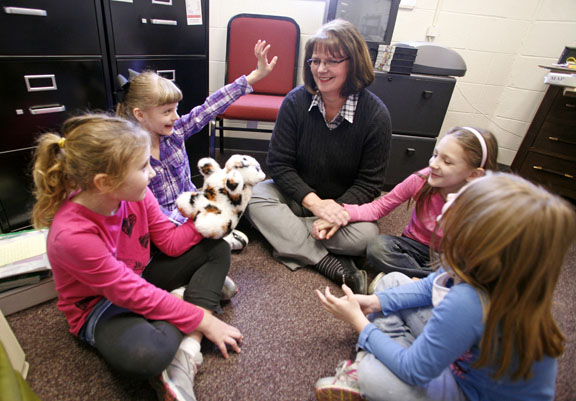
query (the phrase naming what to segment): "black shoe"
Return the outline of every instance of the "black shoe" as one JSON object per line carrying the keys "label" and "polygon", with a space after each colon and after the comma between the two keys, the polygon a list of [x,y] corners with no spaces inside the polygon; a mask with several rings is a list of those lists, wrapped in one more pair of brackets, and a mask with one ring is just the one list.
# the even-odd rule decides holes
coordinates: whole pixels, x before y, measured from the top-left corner
{"label": "black shoe", "polygon": [[367,272],[363,270],[359,270],[350,276],[345,275],[343,278],[343,283],[350,287],[355,294],[359,294],[366,295],[367,293]]}
{"label": "black shoe", "polygon": [[350,257],[342,256],[337,256],[338,259],[344,267],[344,272],[342,276],[342,283],[345,284],[352,289],[353,293],[367,295],[368,286],[367,273],[363,270],[359,270],[355,265],[353,261]]}

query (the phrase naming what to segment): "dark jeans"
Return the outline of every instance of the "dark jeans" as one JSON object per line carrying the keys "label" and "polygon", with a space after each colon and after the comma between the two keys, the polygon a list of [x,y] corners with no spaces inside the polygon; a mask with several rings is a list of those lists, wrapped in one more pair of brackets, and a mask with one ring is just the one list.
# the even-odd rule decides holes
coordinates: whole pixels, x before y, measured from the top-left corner
{"label": "dark jeans", "polygon": [[367,259],[374,269],[387,273],[396,271],[404,274],[410,277],[425,277],[433,271],[430,266],[430,248],[420,242],[404,236],[400,237],[388,235],[379,235],[371,240],[367,247]]}
{"label": "dark jeans", "polygon": [[[117,370],[127,374],[144,378],[149,378],[160,374],[171,363],[184,334],[170,323],[163,321],[151,321],[126,309],[111,304],[97,319],[93,335],[94,345],[110,365]],[[218,311],[222,287],[230,265],[230,248],[226,241],[205,239],[182,255],[174,258],[158,253],[152,259],[143,274],[143,278],[160,288],[169,291],[185,285],[184,300],[212,311]],[[80,336],[90,343],[91,333],[86,332],[86,323]]]}

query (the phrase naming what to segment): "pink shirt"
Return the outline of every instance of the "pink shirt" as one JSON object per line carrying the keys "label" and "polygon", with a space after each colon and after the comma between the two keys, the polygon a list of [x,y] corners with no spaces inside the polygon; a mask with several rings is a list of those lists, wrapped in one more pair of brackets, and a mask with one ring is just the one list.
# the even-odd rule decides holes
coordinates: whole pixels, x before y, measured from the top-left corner
{"label": "pink shirt", "polygon": [[[353,205],[345,204],[343,205],[350,215],[350,222],[361,221],[375,221],[387,215],[397,207],[415,196],[427,180],[421,176],[427,177],[429,173],[429,168],[425,168],[416,174],[412,174],[403,181],[397,185],[387,194],[369,203],[358,205]],[[403,231],[403,235],[429,246],[431,241],[431,237],[436,225],[437,218],[441,213],[445,201],[438,192],[433,194],[425,205],[422,211],[422,216],[426,216],[421,220],[419,219],[414,208],[410,221]],[[436,231],[436,237],[438,241],[443,235],[439,227]]]}
{"label": "pink shirt", "polygon": [[69,200],[65,202],[56,214],[47,238],[47,253],[52,269],[58,294],[58,307],[64,314],[70,326],[70,332],[77,335],[95,304],[105,297],[115,305],[126,308],[149,319],[168,321],[185,333],[191,333],[203,319],[203,310],[178,298],[146,281],[140,275],[150,260],[150,240],[162,251],[169,256],[178,256],[202,240],[202,236],[197,232],[192,222],[176,226],[163,215],[154,196],[148,188],[144,201],[136,202],[122,202],[117,212],[111,216],[101,215]]}

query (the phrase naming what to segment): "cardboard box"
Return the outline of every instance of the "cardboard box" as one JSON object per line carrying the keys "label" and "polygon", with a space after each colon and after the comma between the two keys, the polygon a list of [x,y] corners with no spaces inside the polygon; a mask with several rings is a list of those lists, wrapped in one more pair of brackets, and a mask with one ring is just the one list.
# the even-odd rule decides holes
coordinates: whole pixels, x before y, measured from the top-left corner
{"label": "cardboard box", "polygon": [[17,288],[0,293],[0,308],[6,316],[49,300],[53,299],[57,297],[57,292],[55,288],[53,277],[49,277],[42,280],[38,283]]}

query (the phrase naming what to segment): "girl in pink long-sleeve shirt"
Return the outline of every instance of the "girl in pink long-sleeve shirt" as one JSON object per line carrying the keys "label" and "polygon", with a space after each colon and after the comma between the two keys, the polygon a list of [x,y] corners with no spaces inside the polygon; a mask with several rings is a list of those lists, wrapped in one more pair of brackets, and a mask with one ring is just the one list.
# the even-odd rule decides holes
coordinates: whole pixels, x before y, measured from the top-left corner
{"label": "girl in pink long-sleeve shirt", "polygon": [[[437,220],[446,201],[446,196],[450,193],[455,193],[469,181],[484,175],[486,170],[497,170],[497,141],[489,131],[467,127],[454,127],[438,143],[430,160],[428,167],[413,174],[397,185],[387,194],[369,203],[361,205],[342,204],[349,217],[349,222],[364,221],[375,221],[387,215],[402,203],[414,201],[415,205],[411,218],[401,236],[379,235],[369,242],[367,249],[367,260],[378,271],[385,273],[393,271],[399,271],[411,277],[424,277],[431,273],[430,262],[430,248],[435,246],[431,243]],[[329,238],[339,227],[328,224],[322,220],[316,220],[313,233],[318,239]],[[379,275],[370,286],[371,290],[382,275]],[[435,238],[440,239],[442,234],[437,230]]]}
{"label": "girl in pink long-sleeve shirt", "polygon": [[[154,379],[163,397],[179,400],[194,400],[193,379],[202,358],[199,345],[203,335],[213,341],[227,358],[227,344],[238,353],[242,335],[238,330],[214,317],[213,313],[218,309],[222,286],[230,265],[230,248],[224,241],[203,239],[191,221],[177,227],[164,216],[155,198],[146,185],[155,174],[149,163],[150,139],[146,132],[126,120],[101,114],[92,114],[69,119],[62,127],[62,136],[52,133],[41,135],[35,155],[34,174],[37,201],[33,210],[33,219],[35,227],[49,227],[47,250],[58,293],[58,307],[65,315],[72,333],[96,348],[113,368],[128,374]],[[150,258],[150,243],[155,244],[163,253],[157,257]],[[184,300],[168,292],[186,286]]]}

